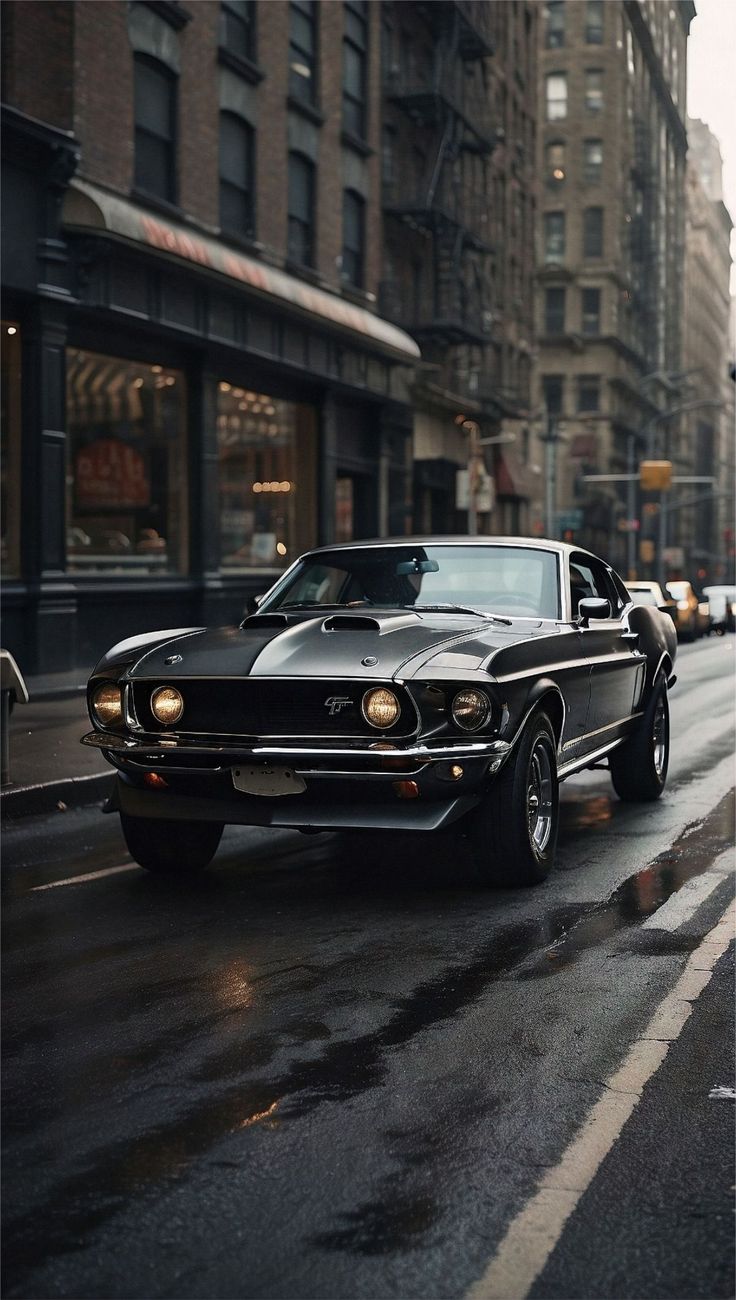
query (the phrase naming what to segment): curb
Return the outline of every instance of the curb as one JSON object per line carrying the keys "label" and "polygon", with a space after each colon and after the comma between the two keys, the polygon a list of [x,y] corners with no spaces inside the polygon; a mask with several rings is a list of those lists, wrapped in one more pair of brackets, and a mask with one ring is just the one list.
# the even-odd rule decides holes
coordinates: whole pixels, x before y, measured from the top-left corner
{"label": "curb", "polygon": [[58,811],[79,808],[104,801],[110,795],[115,774],[108,772],[13,788],[7,788],[0,792],[0,814],[3,821],[30,816],[41,816]]}

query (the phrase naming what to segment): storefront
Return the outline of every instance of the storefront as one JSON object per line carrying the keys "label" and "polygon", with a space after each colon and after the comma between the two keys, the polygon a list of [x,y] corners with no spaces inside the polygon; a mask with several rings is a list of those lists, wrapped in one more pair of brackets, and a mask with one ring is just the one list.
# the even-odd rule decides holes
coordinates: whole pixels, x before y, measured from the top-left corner
{"label": "storefront", "polygon": [[[368,311],[137,206],[74,178],[73,143],[60,133],[34,129],[38,166],[32,180],[20,148],[6,150],[3,167],[23,173],[23,185],[6,186],[3,341],[3,640],[26,673],[50,674],[89,667],[110,642],[153,627],[227,623],[240,619],[247,597],[259,593],[305,548],[337,539],[407,531],[411,525],[411,379],[418,351],[412,339]],[[10,135],[28,137],[28,125],[16,120]],[[40,254],[28,256],[34,233]],[[53,189],[56,206],[40,202]]]}

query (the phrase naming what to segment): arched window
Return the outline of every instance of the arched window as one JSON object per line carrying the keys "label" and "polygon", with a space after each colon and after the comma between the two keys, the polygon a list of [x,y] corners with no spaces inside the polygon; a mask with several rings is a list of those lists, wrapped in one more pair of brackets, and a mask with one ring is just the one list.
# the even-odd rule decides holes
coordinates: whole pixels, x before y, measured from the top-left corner
{"label": "arched window", "polygon": [[135,82],[134,99],[135,134],[135,187],[148,194],[175,204],[177,197],[176,174],[176,124],[177,76],[162,63],[144,54],[136,53],[134,57]]}

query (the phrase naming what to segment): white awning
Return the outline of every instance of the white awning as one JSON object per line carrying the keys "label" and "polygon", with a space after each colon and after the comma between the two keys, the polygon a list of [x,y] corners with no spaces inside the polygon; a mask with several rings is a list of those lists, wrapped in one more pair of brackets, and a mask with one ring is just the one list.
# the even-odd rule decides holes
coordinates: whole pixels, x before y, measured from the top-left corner
{"label": "white awning", "polygon": [[406,363],[413,363],[420,359],[420,351],[415,341],[403,331],[369,311],[244,254],[234,251],[214,238],[149,212],[128,200],[108,192],[88,182],[76,178],[71,181],[64,198],[62,220],[66,229],[85,231],[95,230],[107,233],[164,254],[179,263],[187,263],[218,274],[263,298],[274,300],[299,312],[319,317],[328,323],[353,332]]}

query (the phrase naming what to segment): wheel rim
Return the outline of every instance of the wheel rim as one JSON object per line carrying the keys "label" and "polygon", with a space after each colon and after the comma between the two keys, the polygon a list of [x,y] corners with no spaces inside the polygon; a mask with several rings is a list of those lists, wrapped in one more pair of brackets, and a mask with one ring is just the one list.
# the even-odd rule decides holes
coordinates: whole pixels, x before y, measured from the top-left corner
{"label": "wheel rim", "polygon": [[537,857],[544,852],[551,835],[553,819],[553,786],[551,761],[549,749],[542,741],[537,741],[531,753],[527,794],[527,813],[529,842]]}
{"label": "wheel rim", "polygon": [[655,771],[659,780],[663,778],[665,768],[667,748],[667,722],[666,709],[664,697],[660,695],[658,699],[654,715],[652,732],[653,748],[653,759]]}

